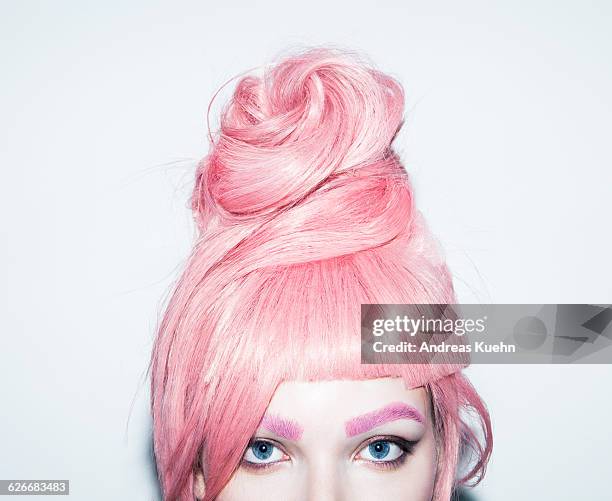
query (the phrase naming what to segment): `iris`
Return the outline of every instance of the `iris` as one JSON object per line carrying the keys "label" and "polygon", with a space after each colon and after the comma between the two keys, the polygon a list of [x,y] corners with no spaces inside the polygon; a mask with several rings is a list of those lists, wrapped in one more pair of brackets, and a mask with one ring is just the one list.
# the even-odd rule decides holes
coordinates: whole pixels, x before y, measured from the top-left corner
{"label": "iris", "polygon": [[369,444],[369,452],[373,458],[378,459],[383,459],[388,456],[390,449],[390,445],[388,441],[377,441]]}
{"label": "iris", "polygon": [[268,442],[259,441],[252,444],[251,449],[255,457],[261,460],[266,460],[270,458],[274,449],[274,446]]}

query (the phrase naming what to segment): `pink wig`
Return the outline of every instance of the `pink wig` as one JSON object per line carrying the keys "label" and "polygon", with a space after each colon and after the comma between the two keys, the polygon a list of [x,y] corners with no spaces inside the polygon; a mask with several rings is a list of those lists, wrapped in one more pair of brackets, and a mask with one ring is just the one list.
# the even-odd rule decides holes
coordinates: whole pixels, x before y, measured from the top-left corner
{"label": "pink wig", "polygon": [[[269,66],[261,77],[243,76],[223,111],[219,133],[211,142],[209,154],[198,165],[192,205],[199,232],[192,254],[170,298],[153,348],[151,369],[154,446],[160,484],[166,500],[192,500],[195,468],[204,470],[207,501],[214,500],[234,472],[278,385],[284,381],[402,377],[408,388],[424,386],[430,393],[440,454],[434,499],[448,501],[456,484],[482,478],[491,449],[491,424],[486,408],[461,371],[463,365],[361,365],[360,360],[360,304],[366,303],[456,303],[451,277],[438,248],[414,205],[410,182],[391,144],[402,123],[404,96],[400,83],[370,66],[351,52],[315,47]],[[476,460],[464,478],[457,478],[458,462],[466,446],[476,451]],[[467,423],[465,411],[474,411],[484,435],[478,438]]]}

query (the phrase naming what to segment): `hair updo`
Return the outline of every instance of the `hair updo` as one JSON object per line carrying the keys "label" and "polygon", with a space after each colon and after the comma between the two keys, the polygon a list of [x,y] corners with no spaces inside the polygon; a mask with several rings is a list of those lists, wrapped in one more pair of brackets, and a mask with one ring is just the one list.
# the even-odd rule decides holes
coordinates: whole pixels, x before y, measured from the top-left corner
{"label": "hair updo", "polygon": [[[243,76],[221,115],[220,127],[206,157],[198,164],[191,204],[199,231],[193,250],[167,304],[152,353],[151,376],[154,447],[160,482],[166,500],[193,500],[194,470],[204,470],[207,501],[214,500],[234,472],[278,385],[284,381],[402,377],[408,388],[426,386],[431,397],[440,458],[435,488],[435,501],[448,501],[456,484],[481,478],[491,451],[491,425],[485,406],[456,364],[406,365],[361,365],[360,360],[360,304],[365,303],[455,303],[452,279],[436,243],[414,205],[411,184],[391,144],[402,124],[405,94],[399,82],[377,70],[350,51],[314,47],[267,66],[262,76]],[[455,476],[461,452],[473,450],[471,465],[462,479]],[[474,411],[483,433],[479,438],[467,424],[465,411]]]}

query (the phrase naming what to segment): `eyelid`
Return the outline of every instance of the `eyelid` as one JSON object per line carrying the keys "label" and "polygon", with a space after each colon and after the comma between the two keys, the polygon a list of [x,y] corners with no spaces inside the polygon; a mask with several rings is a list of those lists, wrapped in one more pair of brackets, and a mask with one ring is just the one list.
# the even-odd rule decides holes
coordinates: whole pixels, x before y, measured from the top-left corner
{"label": "eyelid", "polygon": [[271,443],[280,447],[282,447],[282,444],[275,439],[273,438],[262,436],[253,436],[255,437],[251,438],[247,447],[252,445],[253,443],[258,442],[267,442]]}
{"label": "eyelid", "polygon": [[[255,437],[250,440],[243,454],[239,465],[253,473],[262,474],[272,471],[284,464],[292,462],[293,458],[287,452],[284,446],[273,439],[259,437]],[[260,462],[249,461],[246,457],[250,448],[257,442],[263,442],[269,444],[274,448],[278,449],[278,450],[282,456],[282,458],[272,462]]]}
{"label": "eyelid", "polygon": [[249,442],[245,450],[245,454],[247,449],[251,447],[255,442],[264,442],[269,443],[276,447],[286,456],[290,456],[285,447],[280,443],[273,439],[265,437],[253,437]]}
{"label": "eyelid", "polygon": [[414,447],[418,442],[418,440],[408,440],[398,436],[392,435],[377,435],[369,438],[361,442],[357,447],[351,456],[351,460],[354,460],[357,455],[366,447],[373,443],[380,441],[387,441],[396,444],[403,450],[408,454],[411,453]]}

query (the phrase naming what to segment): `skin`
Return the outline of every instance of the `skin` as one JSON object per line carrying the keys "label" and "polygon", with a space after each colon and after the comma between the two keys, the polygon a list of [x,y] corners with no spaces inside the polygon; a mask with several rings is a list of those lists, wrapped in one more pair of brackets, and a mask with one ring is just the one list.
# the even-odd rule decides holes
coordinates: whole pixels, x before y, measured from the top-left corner
{"label": "skin", "polygon": [[[304,382],[288,382],[280,384],[265,414],[273,420],[264,420],[253,436],[252,447],[247,448],[243,461],[218,497],[216,501],[377,501],[382,499],[397,501],[432,501],[437,460],[437,453],[428,396],[423,388],[408,390],[400,378],[384,378],[376,380]],[[206,491],[203,477],[200,472],[196,477],[193,493],[200,500]],[[385,410],[399,408],[409,411],[393,413]],[[290,423],[289,429],[269,424]],[[256,467],[262,463],[271,465],[267,468]]]}

